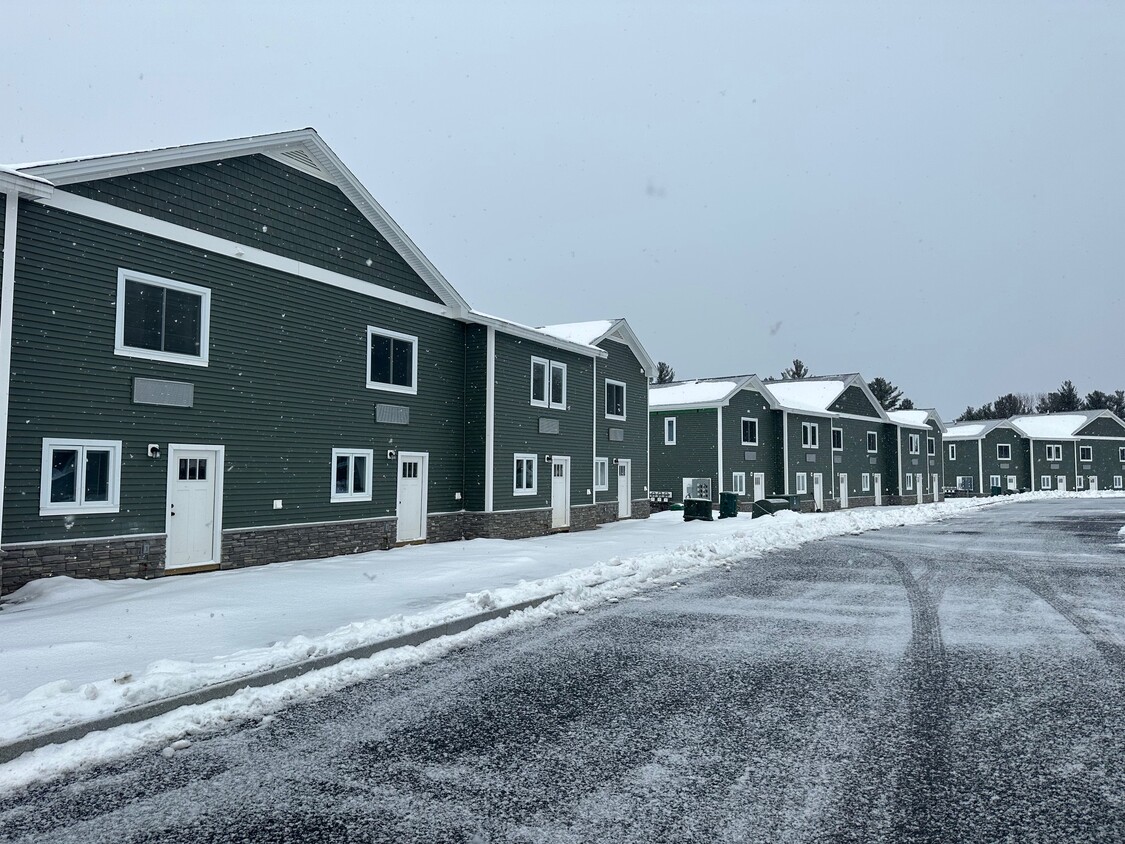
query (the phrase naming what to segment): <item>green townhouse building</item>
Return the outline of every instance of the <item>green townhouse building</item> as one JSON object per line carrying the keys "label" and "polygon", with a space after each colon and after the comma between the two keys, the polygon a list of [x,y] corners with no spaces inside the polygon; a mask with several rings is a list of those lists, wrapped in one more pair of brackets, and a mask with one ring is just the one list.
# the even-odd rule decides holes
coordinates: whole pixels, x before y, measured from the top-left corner
{"label": "green townhouse building", "polygon": [[942,457],[946,427],[935,409],[890,410],[887,415],[898,427],[899,470],[900,474],[898,482],[902,499],[912,499],[917,503],[942,501],[946,486],[944,463]]}
{"label": "green townhouse building", "polygon": [[[764,382],[752,375],[681,382],[650,387],[651,445],[650,455],[653,489],[670,491],[677,502],[686,496],[716,499],[719,492],[733,491],[744,497],[743,505],[764,497],[784,496],[795,500],[803,511],[941,500],[940,470],[929,472],[930,459],[940,468],[936,450],[944,427],[934,411],[922,411],[897,421],[885,413],[859,374],[793,380]],[[929,439],[934,439],[932,456],[923,451]]]}
{"label": "green townhouse building", "polygon": [[583,527],[648,510],[633,500],[626,509],[595,485],[596,455],[628,459],[630,491],[644,490],[648,457],[635,426],[606,446],[604,382],[623,381],[633,417],[647,406],[649,359],[624,320],[607,321],[603,336],[572,339],[473,311],[314,131],[307,130],[139,152],[0,168],[0,565],[4,592],[41,576],[147,577],[478,536],[514,537]]}
{"label": "green townhouse building", "polygon": [[943,455],[946,477],[958,494],[989,495],[995,487],[1008,493],[1030,489],[1030,465],[1026,439],[1009,420],[984,420],[950,425],[946,434]]}

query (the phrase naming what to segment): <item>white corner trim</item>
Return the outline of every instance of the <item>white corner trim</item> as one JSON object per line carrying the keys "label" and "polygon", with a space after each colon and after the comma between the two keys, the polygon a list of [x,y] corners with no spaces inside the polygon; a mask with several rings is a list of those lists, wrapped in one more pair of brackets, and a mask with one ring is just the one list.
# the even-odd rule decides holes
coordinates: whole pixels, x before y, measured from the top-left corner
{"label": "white corner trim", "polygon": [[371,298],[389,302],[431,314],[457,319],[461,315],[448,306],[379,286],[374,283],[349,276],[212,235],[94,200],[57,190],[50,198],[43,200],[44,205],[204,250],[219,255],[343,289]]}
{"label": "white corner trim", "polygon": [[18,205],[18,193],[7,193],[6,197],[2,271],[0,278],[0,542],[2,542],[6,459],[8,432],[13,317]]}
{"label": "white corner trim", "polygon": [[485,512],[494,512],[495,440],[495,329],[491,326],[486,326],[486,381],[485,462],[484,472],[485,476]]}

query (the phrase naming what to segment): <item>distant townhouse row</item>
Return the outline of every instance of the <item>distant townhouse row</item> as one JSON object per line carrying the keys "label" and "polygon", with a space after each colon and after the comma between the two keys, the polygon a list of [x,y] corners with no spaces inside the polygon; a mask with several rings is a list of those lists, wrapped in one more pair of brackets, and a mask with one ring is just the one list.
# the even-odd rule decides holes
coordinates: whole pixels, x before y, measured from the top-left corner
{"label": "distant townhouse row", "polygon": [[651,386],[649,395],[651,487],[656,492],[670,492],[673,501],[682,502],[685,497],[718,500],[719,492],[737,493],[743,510],[764,497],[796,498],[801,509],[819,511],[850,507],[940,501],[945,484],[941,456],[946,427],[933,409],[885,412],[860,375],[844,375],[766,382],[753,375],[694,380]]}
{"label": "distant townhouse row", "polygon": [[950,426],[945,438],[944,464],[951,486],[966,494],[987,495],[994,491],[1125,489],[1125,422],[1107,410],[1017,416],[1009,419],[959,423]]}
{"label": "distant townhouse row", "polygon": [[648,515],[648,382],[656,367],[624,319],[534,329],[474,311],[312,129],[215,143],[0,168],[0,548],[4,592],[41,576],[141,577],[383,548],[397,544],[474,537],[520,537]]}

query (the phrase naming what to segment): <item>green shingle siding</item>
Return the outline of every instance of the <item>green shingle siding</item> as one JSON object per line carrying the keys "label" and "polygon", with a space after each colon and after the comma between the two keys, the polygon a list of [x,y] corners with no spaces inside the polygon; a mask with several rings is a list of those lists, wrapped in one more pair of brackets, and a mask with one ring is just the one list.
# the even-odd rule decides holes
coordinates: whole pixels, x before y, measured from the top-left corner
{"label": "green shingle siding", "polygon": [[[598,502],[616,501],[618,496],[618,476],[613,463],[614,458],[625,458],[631,460],[631,500],[645,498],[648,479],[647,457],[648,433],[647,377],[641,364],[628,345],[607,338],[599,346],[608,353],[608,357],[597,361],[596,413],[594,421],[595,456],[608,458],[608,490],[597,493]],[[606,419],[605,414],[605,379],[626,383],[626,420]],[[611,441],[608,434],[612,428],[624,430],[623,441]]]}
{"label": "green shingle siding", "polygon": [[145,215],[341,273],[434,302],[441,300],[336,186],[259,154],[139,173],[67,186],[63,190]]}
{"label": "green shingle siding", "polygon": [[[429,451],[429,511],[442,512],[462,509],[454,494],[463,491],[465,338],[462,324],[348,292],[64,212],[32,205],[21,208],[12,378],[9,477],[4,536],[10,542],[164,531],[168,442],[225,444],[224,528],[390,516],[395,512],[397,463],[386,458],[386,449]],[[203,368],[113,355],[117,271],[120,266],[212,289],[210,365]],[[122,440],[121,510],[117,515],[38,516],[41,446],[44,436]],[[366,389],[366,328],[372,324],[419,336],[418,396]],[[374,448],[373,501],[342,504],[329,503],[332,447]],[[196,392],[192,409],[131,404],[132,379],[137,376],[192,382]],[[410,425],[375,424],[376,402],[410,407]],[[149,441],[166,449],[159,460],[145,456]],[[274,498],[284,499],[284,509],[272,510]]]}
{"label": "green shingle siding", "polygon": [[[718,501],[717,465],[718,457],[718,425],[715,408],[659,411],[650,414],[650,489],[671,492],[673,501],[682,502],[684,477],[707,477],[712,479],[712,499]],[[674,417],[677,421],[677,445],[664,445],[664,419]]]}

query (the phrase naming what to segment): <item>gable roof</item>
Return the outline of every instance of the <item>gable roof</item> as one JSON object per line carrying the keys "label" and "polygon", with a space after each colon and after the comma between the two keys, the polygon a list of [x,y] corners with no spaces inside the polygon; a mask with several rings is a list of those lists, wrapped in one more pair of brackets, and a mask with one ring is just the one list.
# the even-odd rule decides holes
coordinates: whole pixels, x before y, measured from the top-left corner
{"label": "gable roof", "polygon": [[688,409],[718,407],[726,406],[736,393],[745,388],[756,390],[773,406],[774,401],[758,377],[752,374],[736,376],[679,381],[665,384],[652,384],[649,388],[649,410]]}
{"label": "gable roof", "polygon": [[890,421],[886,413],[862,377],[857,373],[839,375],[819,376],[801,379],[771,381],[764,386],[774,398],[779,409],[825,416],[839,416],[837,412],[828,409],[849,387],[858,387],[866,396],[882,421]]}
{"label": "gable roof", "polygon": [[1031,439],[1051,439],[1055,440],[1078,439],[1078,431],[1098,417],[1105,416],[1116,418],[1112,412],[1105,410],[1077,411],[1061,413],[1026,415],[1013,417],[1008,421],[1024,436]]}
{"label": "gable roof", "polygon": [[596,346],[606,339],[616,340],[628,346],[641,363],[647,376],[652,377],[656,374],[656,365],[624,317],[610,320],[602,320],[542,326],[538,330],[564,340]]}
{"label": "gable roof", "polygon": [[17,165],[6,168],[19,174],[44,179],[55,186],[59,186],[223,159],[258,154],[263,154],[334,184],[447,306],[463,317],[469,310],[468,304],[312,128],[293,131],[131,152],[89,156]]}
{"label": "gable roof", "polygon": [[1003,427],[1015,430],[1013,425],[1004,419],[995,419],[951,424],[947,429],[944,435],[945,440],[960,440],[981,439],[996,428]]}
{"label": "gable roof", "polygon": [[47,197],[53,192],[54,186],[47,180],[36,176],[21,172],[16,168],[0,166],[0,193],[4,194],[13,193],[17,195],[35,199]]}
{"label": "gable roof", "polygon": [[931,420],[937,423],[938,429],[944,434],[948,430],[935,409],[924,409],[896,410],[887,412],[887,416],[895,423],[903,426],[923,428],[928,428]]}

